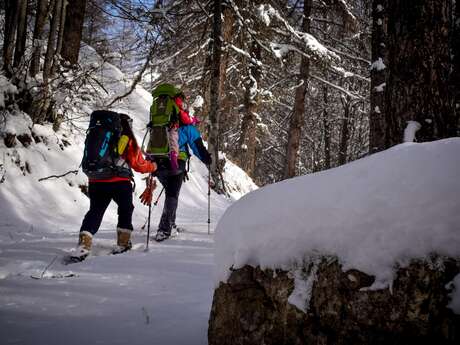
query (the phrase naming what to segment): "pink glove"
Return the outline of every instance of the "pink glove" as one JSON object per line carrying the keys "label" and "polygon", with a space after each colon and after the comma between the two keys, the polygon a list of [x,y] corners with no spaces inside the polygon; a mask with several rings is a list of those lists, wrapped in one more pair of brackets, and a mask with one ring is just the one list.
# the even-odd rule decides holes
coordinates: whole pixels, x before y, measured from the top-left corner
{"label": "pink glove", "polygon": [[192,122],[193,125],[196,126],[200,124],[202,122],[197,118],[199,117],[194,116]]}

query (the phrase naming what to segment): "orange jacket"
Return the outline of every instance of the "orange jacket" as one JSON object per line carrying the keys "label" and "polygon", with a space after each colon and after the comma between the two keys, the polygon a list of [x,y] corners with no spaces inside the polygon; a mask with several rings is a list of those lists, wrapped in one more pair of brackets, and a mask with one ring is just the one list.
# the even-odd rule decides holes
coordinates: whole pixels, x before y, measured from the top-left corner
{"label": "orange jacket", "polygon": [[[131,138],[128,143],[127,148],[123,153],[121,157],[131,168],[140,173],[151,173],[157,170],[157,166],[156,163],[146,160],[145,160],[137,143]],[[108,182],[129,181],[130,179],[126,177],[118,177],[117,176],[107,179],[89,179],[89,183],[98,182]]]}

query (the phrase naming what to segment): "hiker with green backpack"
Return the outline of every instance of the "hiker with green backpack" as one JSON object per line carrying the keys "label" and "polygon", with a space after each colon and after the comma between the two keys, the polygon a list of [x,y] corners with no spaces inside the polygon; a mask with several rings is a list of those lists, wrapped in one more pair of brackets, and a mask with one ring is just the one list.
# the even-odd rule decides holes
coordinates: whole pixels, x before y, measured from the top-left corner
{"label": "hiker with green backpack", "polygon": [[200,132],[194,125],[196,122],[183,107],[184,95],[181,90],[170,84],[161,84],[152,91],[153,101],[150,111],[150,122],[148,126],[150,137],[145,152],[148,158],[156,163],[158,167],[156,174],[165,191],[165,201],[155,240],[159,242],[170,237],[172,229],[176,227],[176,213],[181,186],[186,173],[186,163],[191,157],[190,149],[208,168],[211,163],[211,157],[203,144]]}

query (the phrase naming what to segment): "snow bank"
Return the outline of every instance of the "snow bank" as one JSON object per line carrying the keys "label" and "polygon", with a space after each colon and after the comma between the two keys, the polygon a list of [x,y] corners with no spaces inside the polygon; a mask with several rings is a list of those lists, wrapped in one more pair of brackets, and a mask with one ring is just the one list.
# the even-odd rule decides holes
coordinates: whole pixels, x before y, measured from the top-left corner
{"label": "snow bank", "polygon": [[[11,224],[11,229],[18,228],[27,229],[50,228],[54,232],[67,228],[77,228],[89,204],[88,200],[79,189],[79,185],[87,184],[86,176],[80,171],[78,175],[71,174],[59,179],[52,178],[40,182],[39,179],[53,175],[59,175],[72,170],[77,170],[81,160],[81,153],[83,149],[83,138],[65,131],[53,132],[51,124],[43,125],[34,124],[32,131],[38,142],[33,142],[26,148],[19,144],[14,148],[5,148],[2,141],[0,145],[0,152],[5,170],[4,181],[0,188],[0,241],[9,238],[8,234],[1,228],[6,224]],[[27,128],[30,119],[26,114],[22,113],[21,117],[11,115],[7,118],[9,124],[16,124],[10,129],[19,134]],[[65,146],[64,141],[72,141],[73,145]]]}
{"label": "snow bank", "polygon": [[394,264],[406,265],[411,258],[423,258],[433,252],[453,257],[460,256],[460,233],[457,228],[460,223],[460,137],[429,143],[406,143],[335,169],[288,180],[262,188],[245,196],[228,209],[217,226],[215,252],[217,282],[227,280],[231,267],[238,268],[247,265],[275,268],[287,268],[306,257],[314,257],[319,254],[337,255],[345,269],[354,268],[376,276],[374,288],[386,286],[393,278]]}
{"label": "snow bank", "polygon": [[225,179],[227,192],[233,200],[237,200],[246,194],[257,189],[258,187],[248,175],[239,167],[226,158],[226,161],[223,173],[224,179]]}

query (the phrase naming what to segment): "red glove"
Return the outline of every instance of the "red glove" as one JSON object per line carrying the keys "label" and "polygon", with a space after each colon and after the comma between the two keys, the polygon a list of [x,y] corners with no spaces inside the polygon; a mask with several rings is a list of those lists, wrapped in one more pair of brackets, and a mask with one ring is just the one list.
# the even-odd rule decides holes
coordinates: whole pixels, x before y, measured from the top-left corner
{"label": "red glove", "polygon": [[146,188],[143,193],[139,196],[141,202],[145,205],[150,206],[152,201],[153,192],[157,186],[157,182],[156,181],[152,175],[149,175],[149,176],[146,181]]}

